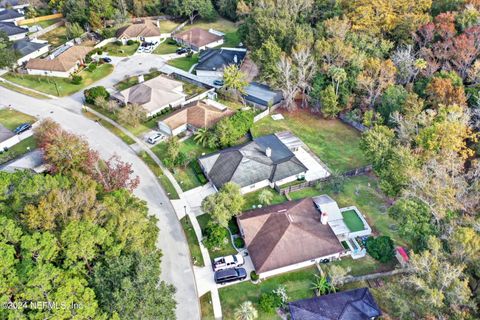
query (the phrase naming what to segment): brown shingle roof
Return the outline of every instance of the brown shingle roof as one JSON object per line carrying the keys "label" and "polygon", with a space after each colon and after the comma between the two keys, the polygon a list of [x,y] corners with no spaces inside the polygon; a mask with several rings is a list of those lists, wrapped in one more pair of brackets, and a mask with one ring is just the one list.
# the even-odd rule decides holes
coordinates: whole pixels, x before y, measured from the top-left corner
{"label": "brown shingle roof", "polygon": [[323,225],[320,221],[320,214],[311,198],[298,200],[249,211],[241,215],[237,218],[244,235],[246,245],[257,273],[269,271],[294,264],[342,252],[343,247],[329,225]]}
{"label": "brown shingle roof", "polygon": [[175,35],[175,38],[180,39],[186,43],[197,47],[201,47],[217,41],[223,38],[223,37],[212,33],[206,30],[198,28],[194,28]]}
{"label": "brown shingle roof", "polygon": [[84,59],[85,57],[93,48],[89,47],[81,46],[72,46],[59,55],[52,59],[48,58],[43,59],[37,58],[29,60],[26,66],[27,69],[32,69],[50,71],[57,71],[64,72],[68,71],[75,66],[77,62]]}
{"label": "brown shingle roof", "polygon": [[196,103],[190,106],[178,110],[162,121],[167,125],[173,130],[183,125],[188,124],[192,125],[196,128],[208,128],[214,125],[221,119],[226,116],[231,116],[234,112],[229,109],[221,110],[218,108],[208,104],[203,101],[197,101]]}
{"label": "brown shingle roof", "polygon": [[130,39],[128,38],[147,37],[156,37],[162,35],[159,29],[153,21],[147,20],[140,23],[135,23],[124,27],[119,29],[116,34],[116,38],[123,38]]}

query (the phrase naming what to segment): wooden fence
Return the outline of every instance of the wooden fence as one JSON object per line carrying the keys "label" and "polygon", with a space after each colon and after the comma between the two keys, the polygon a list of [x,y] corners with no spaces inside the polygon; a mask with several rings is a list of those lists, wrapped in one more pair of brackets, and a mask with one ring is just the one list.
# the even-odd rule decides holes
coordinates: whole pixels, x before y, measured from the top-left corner
{"label": "wooden fence", "polygon": [[61,18],[63,18],[63,14],[59,13],[55,14],[54,14],[43,16],[27,19],[22,20],[18,21],[17,22],[18,25],[22,25],[40,22],[43,21]]}

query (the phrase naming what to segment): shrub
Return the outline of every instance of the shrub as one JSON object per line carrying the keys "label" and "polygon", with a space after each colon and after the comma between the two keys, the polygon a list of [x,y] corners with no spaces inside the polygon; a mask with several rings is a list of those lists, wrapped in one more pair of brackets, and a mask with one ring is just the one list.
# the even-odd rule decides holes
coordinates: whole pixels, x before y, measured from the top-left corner
{"label": "shrub", "polygon": [[114,43],[115,45],[120,46],[122,45],[122,41],[118,40],[117,39]]}
{"label": "shrub", "polygon": [[383,263],[390,261],[394,256],[394,242],[390,237],[386,236],[381,236],[376,238],[370,237],[366,243],[367,251],[374,259],[378,260]]}
{"label": "shrub", "polygon": [[103,53],[102,49],[98,49],[97,51],[97,55],[102,55]]}
{"label": "shrub", "polygon": [[79,75],[73,75],[71,81],[72,84],[79,85],[82,81],[82,77]]}
{"label": "shrub", "polygon": [[94,104],[95,103],[95,99],[100,96],[106,98],[104,99],[108,99],[110,95],[106,88],[102,86],[96,86],[98,87],[93,87],[89,89],[84,90],[85,101],[90,104]]}
{"label": "shrub", "polygon": [[97,64],[95,63],[90,63],[87,68],[88,71],[91,72],[92,72],[97,68]]}
{"label": "shrub", "polygon": [[259,276],[258,275],[255,271],[251,271],[250,276],[250,277],[252,281],[256,281],[259,280]]}
{"label": "shrub", "polygon": [[210,221],[207,225],[204,231],[205,237],[206,238],[202,241],[206,247],[211,250],[216,248],[220,248],[224,246],[225,240],[228,236],[228,232],[225,228],[218,224],[212,221]]}
{"label": "shrub", "polygon": [[266,313],[273,313],[277,307],[278,309],[282,304],[281,298],[276,294],[272,292],[273,293],[264,293],[260,296],[259,303],[260,309]]}
{"label": "shrub", "polygon": [[128,40],[127,42],[127,46],[128,44],[129,46],[134,44],[136,42],[133,40]]}
{"label": "shrub", "polygon": [[167,41],[167,44],[172,45],[177,45],[177,43],[173,38],[169,38]]}
{"label": "shrub", "polygon": [[235,247],[239,248],[243,248],[245,244],[244,240],[242,238],[238,237],[234,240]]}

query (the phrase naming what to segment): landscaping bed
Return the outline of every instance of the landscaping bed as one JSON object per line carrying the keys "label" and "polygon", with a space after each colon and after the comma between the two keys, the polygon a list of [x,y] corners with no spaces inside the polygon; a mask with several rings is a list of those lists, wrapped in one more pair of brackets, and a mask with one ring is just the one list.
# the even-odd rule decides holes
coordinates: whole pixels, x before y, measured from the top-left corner
{"label": "landscaping bed", "polygon": [[274,121],[269,115],[254,124],[251,131],[254,137],[285,131],[290,131],[304,142],[330,169],[342,172],[355,168],[364,166],[368,164],[360,148],[360,133],[339,120],[328,120],[321,118],[318,114],[314,114],[306,110],[300,110],[291,113],[282,112],[285,119]]}
{"label": "landscaping bed", "polygon": [[[216,250],[209,250],[210,258],[213,259],[224,256],[237,254],[237,252],[233,246],[230,237],[228,236],[227,238],[228,242],[223,247]],[[203,214],[199,216],[197,216],[197,220],[199,224],[203,235],[208,222],[212,220],[210,215],[208,214]]]}
{"label": "landscaping bed", "polygon": [[201,267],[204,267],[204,261],[196,235],[190,219],[188,215],[187,215],[180,220],[186,236],[192,260],[193,265]]}
{"label": "landscaping bed", "polygon": [[63,97],[64,96],[70,95],[79,91],[110,74],[113,70],[113,65],[109,64],[101,64],[92,71],[87,70],[87,67],[78,73],[76,73],[82,77],[82,82],[79,84],[73,84],[71,79],[67,78],[44,76],[20,74],[10,72],[3,75],[4,78],[19,85],[29,88],[35,88],[35,90],[51,95]]}
{"label": "landscaping bed", "polygon": [[134,44],[126,45],[118,44],[114,42],[106,45],[101,48],[104,51],[108,52],[109,55],[112,56],[124,57],[133,55],[137,50],[140,44],[137,42],[132,43]]}

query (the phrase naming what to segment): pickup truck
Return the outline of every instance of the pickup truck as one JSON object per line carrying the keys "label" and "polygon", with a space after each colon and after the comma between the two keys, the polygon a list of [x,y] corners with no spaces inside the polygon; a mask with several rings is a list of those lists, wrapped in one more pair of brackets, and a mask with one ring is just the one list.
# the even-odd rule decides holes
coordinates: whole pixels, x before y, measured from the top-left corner
{"label": "pickup truck", "polygon": [[213,271],[217,271],[232,268],[237,268],[241,266],[245,263],[244,257],[240,254],[236,254],[238,255],[231,255],[223,257],[215,258],[212,265],[213,267]]}

